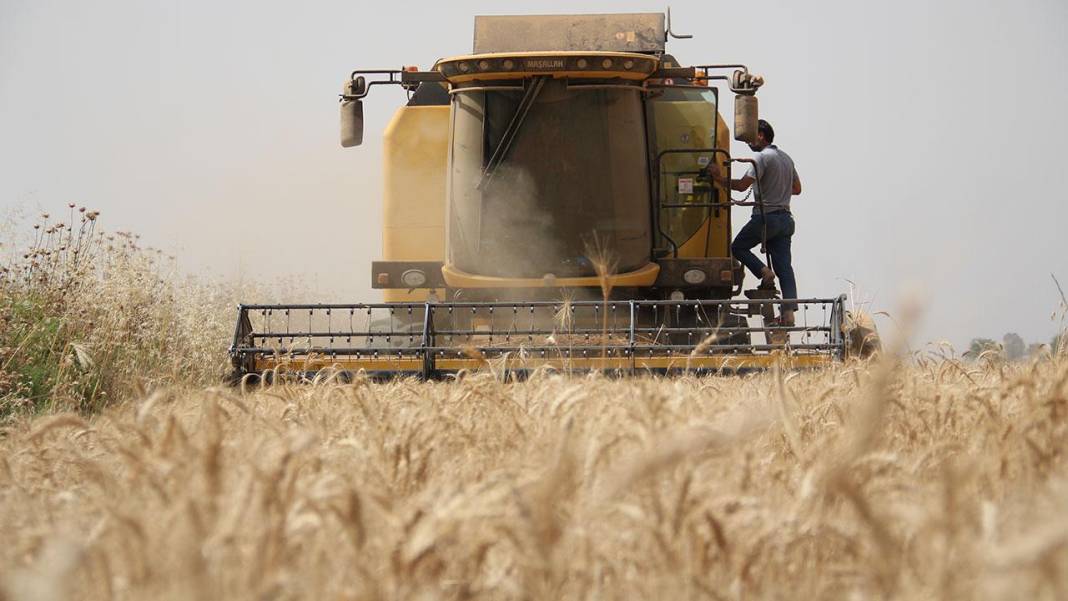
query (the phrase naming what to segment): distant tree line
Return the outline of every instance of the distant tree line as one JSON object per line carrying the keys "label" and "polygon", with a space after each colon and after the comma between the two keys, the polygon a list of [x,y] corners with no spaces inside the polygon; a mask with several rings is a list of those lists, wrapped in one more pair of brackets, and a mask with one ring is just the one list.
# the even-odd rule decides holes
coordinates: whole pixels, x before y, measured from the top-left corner
{"label": "distant tree line", "polygon": [[[993,352],[1007,360],[1012,361],[1024,359],[1042,352],[1048,346],[1043,343],[1035,343],[1027,344],[1019,334],[1011,332],[1004,335],[1000,343],[993,339],[985,338],[976,338],[971,341],[966,356],[976,358],[987,352]],[[1068,350],[1061,347],[1063,333],[1052,338],[1048,345],[1050,352],[1055,355]]]}

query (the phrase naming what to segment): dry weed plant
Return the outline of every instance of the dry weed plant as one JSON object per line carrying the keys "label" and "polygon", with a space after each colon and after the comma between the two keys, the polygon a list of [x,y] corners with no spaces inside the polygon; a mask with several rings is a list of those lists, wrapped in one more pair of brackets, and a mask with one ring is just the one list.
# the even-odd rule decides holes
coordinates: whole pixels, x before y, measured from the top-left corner
{"label": "dry weed plant", "polygon": [[969,363],[931,354],[900,362],[887,356],[875,363],[850,363],[822,371],[748,376],[614,379],[537,373],[526,383],[503,383],[491,373],[469,373],[459,382],[339,383],[328,376],[311,385],[239,389],[159,390],[85,417],[67,413],[11,421],[0,439],[0,578],[6,600],[67,599],[1063,599],[1068,593],[1068,469],[1068,362],[1049,353],[1026,364]]}
{"label": "dry weed plant", "polygon": [[191,384],[199,387],[218,379],[225,369],[227,340],[232,336],[235,300],[240,294],[231,286],[207,284],[179,275],[174,260],[158,250],[141,246],[138,236],[124,232],[109,233],[98,230],[98,212],[70,204],[68,214],[58,218],[43,213],[35,224],[25,249],[8,257],[0,267],[0,421],[13,415],[45,411],[93,411],[124,395],[166,384]]}

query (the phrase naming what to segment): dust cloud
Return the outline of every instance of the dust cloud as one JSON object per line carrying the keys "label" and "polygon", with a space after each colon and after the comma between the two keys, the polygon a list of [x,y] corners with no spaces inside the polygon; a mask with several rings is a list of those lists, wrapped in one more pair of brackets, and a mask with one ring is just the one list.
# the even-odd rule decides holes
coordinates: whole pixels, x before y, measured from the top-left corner
{"label": "dust cloud", "polygon": [[516,273],[527,277],[588,275],[588,266],[582,264],[579,257],[569,257],[552,213],[545,208],[546,203],[540,201],[537,185],[527,170],[502,164],[482,189],[482,221],[478,239],[476,272],[504,277],[515,277]]}

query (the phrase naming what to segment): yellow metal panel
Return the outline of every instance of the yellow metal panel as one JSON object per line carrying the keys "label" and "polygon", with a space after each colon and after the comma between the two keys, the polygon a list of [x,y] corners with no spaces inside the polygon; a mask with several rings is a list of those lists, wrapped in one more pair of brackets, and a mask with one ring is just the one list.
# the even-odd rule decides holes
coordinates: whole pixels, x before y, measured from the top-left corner
{"label": "yellow metal panel", "polygon": [[430,292],[433,291],[438,299],[445,298],[445,289],[417,289],[410,291],[403,289],[383,289],[383,302],[391,303],[394,302],[425,302],[429,297]]}
{"label": "yellow metal panel", "polygon": [[[384,260],[443,261],[445,254],[445,211],[449,118],[449,106],[405,106],[397,110],[384,132],[383,153],[383,241],[382,256]],[[383,299],[388,302],[421,301],[426,300],[429,290],[385,290]]]}
{"label": "yellow metal panel", "polygon": [[[449,106],[405,106],[397,110],[385,131],[383,140],[384,168],[384,190],[383,223],[385,228],[400,232],[412,228],[444,228],[449,116]],[[444,248],[427,248],[422,256],[392,256],[393,249],[387,242],[383,249],[385,259],[412,260],[436,260],[444,257]]]}
{"label": "yellow metal panel", "polygon": [[383,258],[387,260],[427,261],[432,260],[442,260],[444,255],[445,239],[443,224],[426,226],[383,227]]}
{"label": "yellow metal panel", "polygon": [[[571,277],[550,279],[542,278],[509,278],[485,276],[468,273],[446,264],[442,270],[446,282],[450,287],[461,288],[528,288],[557,287],[597,287],[602,284],[598,277]],[[646,265],[634,271],[609,276],[612,287],[641,286],[651,286],[655,281],[660,269],[659,264],[647,263]]]}
{"label": "yellow metal panel", "polygon": [[[722,222],[722,220],[713,219],[704,219],[697,231],[687,240],[683,243],[679,245],[678,256],[687,258],[691,257],[722,256],[722,253],[716,252],[717,246],[709,237],[709,227],[714,222]],[[709,252],[706,254],[706,246]]]}

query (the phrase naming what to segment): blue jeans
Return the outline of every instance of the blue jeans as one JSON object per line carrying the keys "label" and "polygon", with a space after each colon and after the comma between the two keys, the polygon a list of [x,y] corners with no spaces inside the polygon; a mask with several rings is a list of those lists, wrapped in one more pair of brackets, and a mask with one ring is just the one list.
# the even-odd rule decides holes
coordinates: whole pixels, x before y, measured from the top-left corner
{"label": "blue jeans", "polygon": [[[750,250],[761,243],[765,223],[767,230],[767,249],[771,259],[772,268],[780,281],[783,299],[797,299],[796,282],[792,266],[791,247],[792,236],[795,230],[795,224],[792,216],[789,212],[781,211],[767,214],[763,217],[756,215],[739,231],[731,246],[732,254],[759,279],[765,264]],[[797,310],[797,304],[782,306],[788,310]]]}

